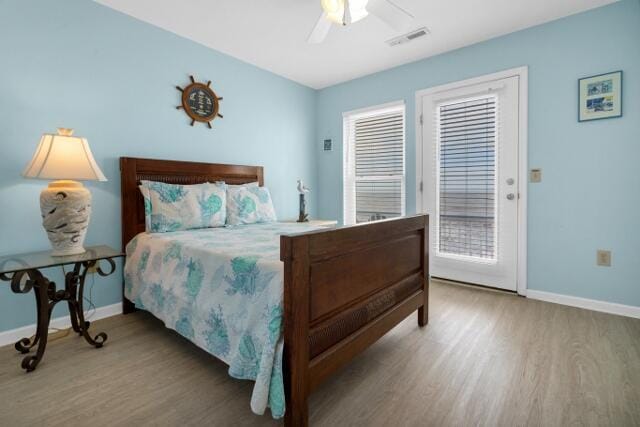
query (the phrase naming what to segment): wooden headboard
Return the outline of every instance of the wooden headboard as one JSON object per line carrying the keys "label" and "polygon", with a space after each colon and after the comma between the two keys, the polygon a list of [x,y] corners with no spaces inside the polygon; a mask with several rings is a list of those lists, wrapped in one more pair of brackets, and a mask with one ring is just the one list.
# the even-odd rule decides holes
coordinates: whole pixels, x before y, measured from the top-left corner
{"label": "wooden headboard", "polygon": [[122,217],[122,247],[124,252],[126,244],[139,233],[145,230],[144,209],[144,204],[142,196],[138,188],[141,180],[157,181],[175,184],[194,184],[206,182],[224,181],[230,184],[242,184],[256,181],[263,186],[263,167],[204,163],[120,157]]}

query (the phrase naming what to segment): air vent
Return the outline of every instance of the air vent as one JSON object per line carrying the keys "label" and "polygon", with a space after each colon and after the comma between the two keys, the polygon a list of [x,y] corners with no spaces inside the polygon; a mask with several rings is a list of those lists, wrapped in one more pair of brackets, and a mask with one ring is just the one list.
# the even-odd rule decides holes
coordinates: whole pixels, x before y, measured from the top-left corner
{"label": "air vent", "polygon": [[428,35],[430,31],[425,27],[423,27],[403,35],[386,41],[389,46],[395,46],[407,43],[412,41],[418,38]]}

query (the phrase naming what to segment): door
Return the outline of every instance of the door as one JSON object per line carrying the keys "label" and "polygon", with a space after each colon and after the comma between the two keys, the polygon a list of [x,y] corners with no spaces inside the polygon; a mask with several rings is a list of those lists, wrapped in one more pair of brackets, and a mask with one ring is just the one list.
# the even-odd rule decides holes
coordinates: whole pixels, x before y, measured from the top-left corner
{"label": "door", "polygon": [[519,76],[515,76],[471,85],[457,87],[448,85],[446,90],[430,92],[422,96],[422,170],[423,184],[422,211],[430,214],[430,273],[435,277],[515,291],[517,287],[518,217],[519,194],[518,190]]}

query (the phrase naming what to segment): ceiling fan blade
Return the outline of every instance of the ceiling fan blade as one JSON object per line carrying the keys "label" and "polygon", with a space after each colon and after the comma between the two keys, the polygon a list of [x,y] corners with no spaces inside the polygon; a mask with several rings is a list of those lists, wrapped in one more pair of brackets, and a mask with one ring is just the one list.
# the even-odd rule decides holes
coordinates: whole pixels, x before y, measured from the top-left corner
{"label": "ceiling fan blade", "polygon": [[327,17],[323,12],[307,39],[307,42],[313,44],[318,44],[323,42],[327,35],[332,25],[331,21]]}
{"label": "ceiling fan blade", "polygon": [[366,7],[367,11],[380,19],[388,25],[394,30],[400,32],[409,30],[413,22],[414,17],[408,12],[389,0],[369,0]]}

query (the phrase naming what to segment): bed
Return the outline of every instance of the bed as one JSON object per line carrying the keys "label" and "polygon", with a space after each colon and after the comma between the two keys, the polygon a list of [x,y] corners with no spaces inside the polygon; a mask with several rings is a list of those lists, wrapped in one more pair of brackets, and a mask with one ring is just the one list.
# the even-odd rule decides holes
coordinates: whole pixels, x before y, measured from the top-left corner
{"label": "bed", "polygon": [[[130,313],[138,307],[147,310],[199,346],[228,364],[230,376],[256,380],[250,408],[258,413],[268,405],[274,417],[284,414],[286,426],[308,426],[308,396],[330,375],[342,367],[413,312],[417,311],[418,326],[426,326],[428,319],[428,216],[420,215],[332,229],[315,229],[308,225],[274,223],[152,235],[145,233],[144,205],[138,186],[141,180],[181,184],[224,181],[230,184],[257,182],[263,185],[263,167],[130,158],[120,158],[122,194],[122,247],[129,250],[123,287],[123,312]],[[171,287],[172,275],[183,271],[186,282],[178,293]],[[177,245],[184,253],[171,259]],[[252,359],[254,352],[261,357]]]}

